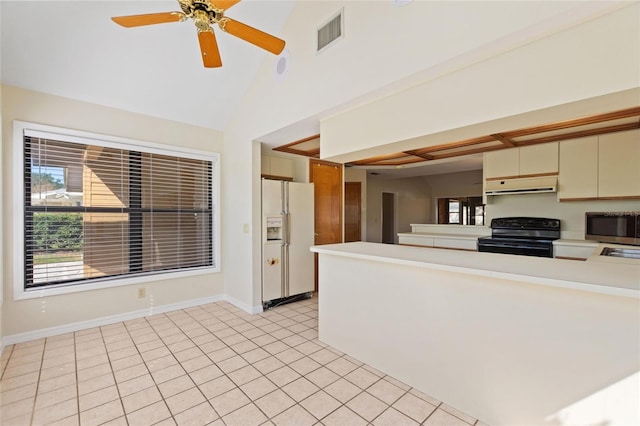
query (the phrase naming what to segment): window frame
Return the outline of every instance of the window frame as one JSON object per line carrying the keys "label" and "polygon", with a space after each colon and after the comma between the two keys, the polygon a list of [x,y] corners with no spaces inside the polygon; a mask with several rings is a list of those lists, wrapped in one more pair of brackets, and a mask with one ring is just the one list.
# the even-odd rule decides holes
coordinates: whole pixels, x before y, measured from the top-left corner
{"label": "window frame", "polygon": [[[218,153],[179,147],[121,137],[15,120],[13,124],[13,215],[12,239],[13,253],[13,300],[20,300],[130,285],[136,285],[158,281],[220,272],[220,241],[220,154]],[[211,196],[213,209],[210,227],[212,234],[213,265],[177,271],[154,273],[148,275],[98,278],[87,282],[71,283],[48,288],[44,287],[25,289],[25,266],[24,227],[25,191],[23,150],[25,130],[32,134],[42,133],[42,137],[64,141],[95,145],[112,148],[131,150],[164,155],[209,161],[212,163],[212,175]]]}

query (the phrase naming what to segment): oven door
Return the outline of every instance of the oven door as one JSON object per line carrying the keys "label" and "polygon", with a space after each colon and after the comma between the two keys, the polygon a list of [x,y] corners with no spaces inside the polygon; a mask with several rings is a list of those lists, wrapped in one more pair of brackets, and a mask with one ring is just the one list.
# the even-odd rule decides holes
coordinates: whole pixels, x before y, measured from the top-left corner
{"label": "oven door", "polygon": [[500,239],[488,237],[478,238],[478,252],[484,252],[531,256],[553,258],[553,244],[549,241],[543,241],[516,239]]}

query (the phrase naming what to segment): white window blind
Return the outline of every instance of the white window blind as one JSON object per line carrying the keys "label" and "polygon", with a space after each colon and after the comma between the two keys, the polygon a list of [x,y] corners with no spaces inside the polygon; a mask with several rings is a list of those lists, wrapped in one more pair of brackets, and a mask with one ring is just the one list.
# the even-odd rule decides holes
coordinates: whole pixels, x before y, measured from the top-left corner
{"label": "white window blind", "polygon": [[169,155],[153,150],[136,150],[92,140],[82,143],[80,138],[56,138],[24,133],[24,217],[25,289],[75,284],[120,278],[124,276],[155,274],[180,270],[215,266],[213,217],[215,213],[214,177],[216,164],[210,160]]}

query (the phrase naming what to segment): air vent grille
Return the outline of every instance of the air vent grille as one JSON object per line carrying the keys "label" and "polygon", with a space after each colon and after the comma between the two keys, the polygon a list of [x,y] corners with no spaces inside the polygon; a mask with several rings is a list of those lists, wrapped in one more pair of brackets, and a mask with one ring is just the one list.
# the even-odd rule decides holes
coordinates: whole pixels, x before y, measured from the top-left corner
{"label": "air vent grille", "polygon": [[317,31],[317,52],[320,52],[339,39],[342,38],[344,31],[343,10],[341,10]]}

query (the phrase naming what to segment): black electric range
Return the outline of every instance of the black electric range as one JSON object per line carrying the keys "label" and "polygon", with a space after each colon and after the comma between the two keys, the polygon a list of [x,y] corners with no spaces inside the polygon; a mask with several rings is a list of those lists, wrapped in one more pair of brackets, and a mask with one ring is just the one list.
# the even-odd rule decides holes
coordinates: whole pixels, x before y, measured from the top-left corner
{"label": "black electric range", "polygon": [[477,247],[479,252],[486,252],[543,257],[553,257],[553,241],[560,238],[560,219],[555,219],[532,217],[509,217],[505,218],[496,218],[491,220],[491,236],[478,238]]}

